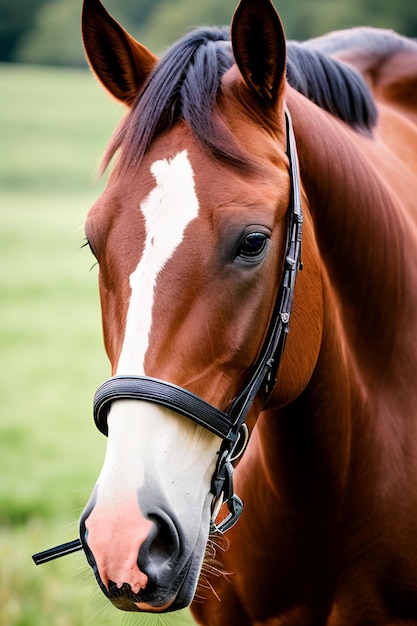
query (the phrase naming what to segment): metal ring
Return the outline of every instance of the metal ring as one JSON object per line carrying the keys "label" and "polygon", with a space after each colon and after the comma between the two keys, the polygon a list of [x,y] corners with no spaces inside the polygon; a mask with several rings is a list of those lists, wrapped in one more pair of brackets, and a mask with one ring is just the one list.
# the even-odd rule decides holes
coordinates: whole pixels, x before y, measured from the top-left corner
{"label": "metal ring", "polygon": [[245,450],[249,440],[249,431],[246,423],[243,423],[239,430],[238,437],[234,446],[231,452],[230,461],[233,462],[239,459],[242,455]]}

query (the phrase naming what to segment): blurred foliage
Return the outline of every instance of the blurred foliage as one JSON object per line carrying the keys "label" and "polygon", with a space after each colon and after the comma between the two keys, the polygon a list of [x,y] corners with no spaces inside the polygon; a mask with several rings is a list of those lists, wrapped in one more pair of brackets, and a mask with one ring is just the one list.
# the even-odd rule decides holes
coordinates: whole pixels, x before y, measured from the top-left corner
{"label": "blurred foliage", "polygon": [[[77,66],[85,64],[80,35],[79,22],[82,0],[0,0],[0,61],[19,61],[30,63]],[[417,38],[417,14],[415,0],[359,0],[276,0],[275,4],[280,13],[288,38],[303,39],[323,34],[331,30],[359,25],[367,25],[394,29],[405,35]],[[229,24],[238,0],[105,0],[106,8],[123,24],[126,29],[154,51],[160,53],[170,44],[192,27],[211,24]]]}
{"label": "blurred foliage", "polygon": [[22,38],[16,52],[16,60],[29,63],[78,66],[85,64],[80,31],[80,2],[72,0],[54,0],[41,5],[37,13],[34,28],[28,31]]}
{"label": "blurred foliage", "polygon": [[14,61],[17,48],[22,37],[25,33],[35,28],[35,18],[39,9],[47,0],[0,0],[0,61]]}

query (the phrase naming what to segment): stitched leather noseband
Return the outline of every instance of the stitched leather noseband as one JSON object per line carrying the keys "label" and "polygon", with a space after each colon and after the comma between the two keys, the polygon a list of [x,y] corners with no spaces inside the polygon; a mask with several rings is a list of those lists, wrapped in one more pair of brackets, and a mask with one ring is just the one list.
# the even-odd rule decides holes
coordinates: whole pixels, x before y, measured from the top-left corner
{"label": "stitched leather noseband", "polygon": [[[244,387],[227,412],[222,411],[194,394],[169,382],[144,376],[133,376],[121,375],[110,378],[99,387],[94,397],[94,419],[98,429],[107,436],[107,416],[112,402],[123,399],[143,400],[161,405],[194,421],[222,439],[211,487],[213,495],[213,511],[217,510],[219,502],[224,501],[228,505],[229,514],[218,526],[212,518],[211,531],[223,533],[234,525],[242,512],[243,503],[233,490],[233,461],[242,454],[247,438],[246,417],[256,396],[262,393],[262,403],[266,402],[275,384],[288,332],[297,272],[301,268],[302,212],[296,145],[290,114],[286,109],[287,151],[291,188],[283,275],[266,338],[260,354]],[[39,564],[82,548],[81,541],[77,540],[34,556],[35,563]]]}

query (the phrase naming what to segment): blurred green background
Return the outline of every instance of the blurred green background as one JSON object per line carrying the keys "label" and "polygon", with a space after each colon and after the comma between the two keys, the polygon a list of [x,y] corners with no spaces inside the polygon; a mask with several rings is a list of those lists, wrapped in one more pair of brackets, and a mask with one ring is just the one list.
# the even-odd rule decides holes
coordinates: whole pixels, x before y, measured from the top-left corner
{"label": "blurred green background", "polygon": [[[81,0],[0,0],[0,61],[19,61],[27,63],[44,63],[56,65],[84,65],[84,58],[79,39],[79,19]],[[407,36],[417,37],[417,10],[415,0],[313,0],[275,0],[275,4],[280,13],[288,38],[301,39],[319,35],[333,29],[361,25],[392,28]],[[105,0],[106,7],[128,30],[156,53],[163,51],[169,44],[194,26],[205,24],[229,24],[238,0]]]}
{"label": "blurred green background", "polygon": [[[91,415],[91,403],[93,391],[110,373],[102,345],[100,311],[96,284],[97,272],[92,255],[83,246],[83,224],[86,213],[106,181],[94,182],[98,163],[112,130],[124,111],[108,98],[85,68],[79,33],[80,0],[0,0],[0,99],[0,407],[0,626],[98,626],[154,623],[150,618],[120,613],[111,607],[99,590],[81,553],[35,568],[30,554],[77,537],[77,520],[95,482],[103,461],[105,440],[94,427]],[[405,34],[417,37],[417,12],[414,0],[288,0],[277,3],[289,38],[302,38],[357,24],[391,27]],[[107,0],[106,7],[152,50],[160,51],[194,25],[229,23],[236,0]],[[192,623],[187,612],[181,617],[166,616],[156,623],[181,626]]]}

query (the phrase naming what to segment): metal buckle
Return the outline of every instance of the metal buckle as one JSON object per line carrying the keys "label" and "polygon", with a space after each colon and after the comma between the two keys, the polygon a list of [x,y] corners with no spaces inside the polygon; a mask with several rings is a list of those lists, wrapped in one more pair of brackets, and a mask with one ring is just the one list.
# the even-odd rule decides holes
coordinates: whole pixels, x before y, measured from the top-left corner
{"label": "metal buckle", "polygon": [[243,510],[243,503],[241,499],[234,493],[226,502],[229,509],[229,513],[225,519],[218,524],[212,519],[210,522],[210,534],[223,534],[235,525],[239,518]]}
{"label": "metal buckle", "polygon": [[[210,524],[210,533],[214,533],[223,534],[233,526],[238,520],[243,510],[243,501],[234,493],[233,480],[234,467],[231,462],[241,456],[246,446],[249,436],[248,430],[246,425],[240,429],[236,441],[231,449],[225,448],[219,452],[220,456],[212,482],[212,490],[214,495],[214,499],[212,507],[212,518]],[[215,521],[223,503],[227,505],[229,513],[218,525]]]}
{"label": "metal buckle", "polygon": [[237,438],[230,453],[230,461],[233,462],[237,461],[243,454],[245,450],[249,440],[249,430],[245,422],[240,427]]}

